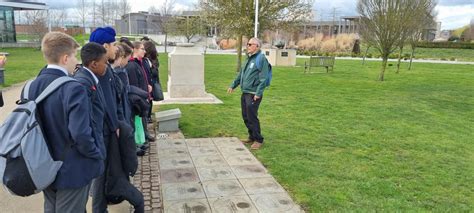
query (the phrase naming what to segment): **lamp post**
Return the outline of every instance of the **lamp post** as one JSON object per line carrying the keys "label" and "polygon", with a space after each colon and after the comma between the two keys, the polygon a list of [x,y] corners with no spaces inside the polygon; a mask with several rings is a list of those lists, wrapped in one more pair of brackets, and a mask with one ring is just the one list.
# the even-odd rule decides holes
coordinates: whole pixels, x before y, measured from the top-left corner
{"label": "lamp post", "polygon": [[255,16],[254,37],[257,38],[258,30],[258,13],[259,1],[257,0],[255,0]]}

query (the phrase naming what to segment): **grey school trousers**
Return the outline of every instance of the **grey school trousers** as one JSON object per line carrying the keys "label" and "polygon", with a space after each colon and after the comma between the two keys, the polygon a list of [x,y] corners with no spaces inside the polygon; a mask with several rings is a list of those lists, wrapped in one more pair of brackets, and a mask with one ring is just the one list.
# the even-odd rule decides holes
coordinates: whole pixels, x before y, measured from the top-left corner
{"label": "grey school trousers", "polygon": [[43,190],[44,198],[44,213],[82,213],[86,212],[86,206],[88,199],[90,184],[85,186],[77,189],[65,189],[55,190],[51,188],[51,186]]}

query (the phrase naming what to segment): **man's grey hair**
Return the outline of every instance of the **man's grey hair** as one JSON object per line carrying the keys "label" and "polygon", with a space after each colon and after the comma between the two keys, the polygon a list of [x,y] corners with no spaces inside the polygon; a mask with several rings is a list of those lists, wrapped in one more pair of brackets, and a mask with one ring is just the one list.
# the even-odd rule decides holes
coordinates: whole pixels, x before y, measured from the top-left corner
{"label": "man's grey hair", "polygon": [[262,45],[262,43],[258,38],[254,37],[252,38],[248,41],[252,40],[257,42],[259,49]]}

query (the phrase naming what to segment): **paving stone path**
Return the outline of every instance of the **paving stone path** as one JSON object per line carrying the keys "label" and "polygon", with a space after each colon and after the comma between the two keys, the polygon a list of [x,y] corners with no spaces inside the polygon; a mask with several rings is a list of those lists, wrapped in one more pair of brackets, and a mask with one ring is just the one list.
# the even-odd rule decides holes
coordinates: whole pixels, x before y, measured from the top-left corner
{"label": "paving stone path", "polygon": [[[157,147],[162,200],[165,213],[170,212],[265,212],[273,213],[280,212],[302,212],[299,206],[295,204],[287,193],[267,171],[263,166],[243,144],[236,138],[206,138],[188,139],[174,137],[162,139],[158,139],[155,143]],[[154,199],[152,190],[151,198]]]}

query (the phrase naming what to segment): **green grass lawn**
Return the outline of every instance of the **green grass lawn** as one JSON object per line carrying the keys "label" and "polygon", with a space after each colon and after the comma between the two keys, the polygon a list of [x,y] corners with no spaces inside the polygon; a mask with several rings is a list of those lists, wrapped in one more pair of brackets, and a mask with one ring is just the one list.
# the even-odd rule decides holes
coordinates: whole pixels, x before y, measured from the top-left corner
{"label": "green grass lawn", "polygon": [[[454,61],[452,60],[463,61],[474,61],[474,49],[462,49],[440,48],[415,48],[415,59],[426,59],[443,60]],[[370,48],[368,52],[374,56],[381,55],[375,48]],[[411,53],[411,47],[405,46],[402,55],[408,54],[408,57]],[[361,46],[361,54],[363,55],[366,50],[366,46]],[[398,50],[393,53],[394,54],[398,54]]]}
{"label": "green grass lawn", "polygon": [[5,67],[6,70],[4,74],[5,76],[5,83],[4,87],[7,87],[13,84],[25,81],[33,78],[38,74],[40,70],[46,63],[43,58],[40,50],[33,48],[0,48],[0,52],[7,52],[10,54],[7,59],[7,63]]}
{"label": "green grass lawn", "polygon": [[[274,67],[272,86],[265,92],[260,111],[260,119],[266,143],[263,149],[254,153],[275,177],[308,212],[333,211],[409,211],[466,212],[474,210],[474,124],[474,70],[472,65],[414,64],[413,71],[407,71],[405,63],[400,74],[394,74],[394,66],[388,68],[385,82],[376,81],[379,71],[380,62],[370,62],[364,67],[357,61],[338,60],[333,73],[303,74],[303,67]],[[175,105],[161,106],[160,110],[179,108],[182,112],[180,127],[186,137],[204,137],[235,136],[246,139],[246,130],[240,116],[240,94],[225,94],[226,89],[234,76],[234,56],[206,55],[206,90],[214,94],[225,103],[220,105]],[[166,68],[161,68],[161,80],[166,91]],[[166,61],[162,58],[161,64],[166,66]],[[304,62],[298,59],[298,66]]]}

